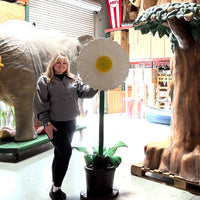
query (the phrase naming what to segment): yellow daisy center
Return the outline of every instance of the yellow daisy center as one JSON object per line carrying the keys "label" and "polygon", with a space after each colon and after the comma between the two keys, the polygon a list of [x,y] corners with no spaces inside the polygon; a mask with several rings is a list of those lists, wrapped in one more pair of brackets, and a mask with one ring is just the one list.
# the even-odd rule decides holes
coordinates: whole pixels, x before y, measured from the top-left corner
{"label": "yellow daisy center", "polygon": [[110,71],[110,70],[112,67],[112,63],[111,59],[107,56],[100,56],[96,61],[96,69],[100,72],[106,72]]}

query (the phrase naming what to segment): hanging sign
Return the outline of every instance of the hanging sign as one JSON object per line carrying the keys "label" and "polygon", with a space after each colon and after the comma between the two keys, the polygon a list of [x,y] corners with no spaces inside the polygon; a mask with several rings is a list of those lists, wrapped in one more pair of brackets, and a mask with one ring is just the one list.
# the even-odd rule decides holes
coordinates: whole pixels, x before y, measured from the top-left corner
{"label": "hanging sign", "polygon": [[107,2],[107,6],[109,18],[111,28],[117,28],[121,26],[122,18],[122,4],[121,6],[122,0],[106,0]]}

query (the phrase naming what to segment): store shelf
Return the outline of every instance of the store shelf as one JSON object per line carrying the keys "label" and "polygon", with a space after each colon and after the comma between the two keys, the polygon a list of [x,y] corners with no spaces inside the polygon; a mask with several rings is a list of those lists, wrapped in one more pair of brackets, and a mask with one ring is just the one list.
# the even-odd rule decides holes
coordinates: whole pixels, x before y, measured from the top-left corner
{"label": "store shelf", "polygon": [[157,108],[168,110],[171,109],[171,103],[169,94],[170,82],[172,79],[171,75],[158,75],[157,78],[157,101],[156,99]]}
{"label": "store shelf", "polygon": [[121,27],[110,29],[105,29],[105,33],[111,32],[115,31],[126,30],[130,28],[134,28],[133,27],[132,25],[128,26]]}
{"label": "store shelf", "polygon": [[145,58],[143,59],[138,59],[130,61],[130,65],[141,64],[148,65],[152,64],[153,65],[166,65],[168,64],[169,66],[170,58],[151,58],[147,59],[149,58]]}

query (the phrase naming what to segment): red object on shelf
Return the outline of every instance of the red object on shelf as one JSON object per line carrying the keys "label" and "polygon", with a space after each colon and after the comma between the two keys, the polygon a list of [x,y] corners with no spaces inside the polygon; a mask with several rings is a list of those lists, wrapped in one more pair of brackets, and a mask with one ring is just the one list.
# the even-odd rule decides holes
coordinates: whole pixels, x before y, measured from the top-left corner
{"label": "red object on shelf", "polygon": [[107,4],[107,6],[109,18],[111,28],[116,28],[121,26],[123,14],[122,11],[122,0],[106,0]]}

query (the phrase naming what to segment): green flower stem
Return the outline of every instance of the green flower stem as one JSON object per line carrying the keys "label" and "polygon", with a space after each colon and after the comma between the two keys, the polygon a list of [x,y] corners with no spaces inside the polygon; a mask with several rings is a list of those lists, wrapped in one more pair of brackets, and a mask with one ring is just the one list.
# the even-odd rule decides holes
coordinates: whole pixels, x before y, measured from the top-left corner
{"label": "green flower stem", "polygon": [[103,154],[104,140],[104,91],[102,91],[104,90],[100,91],[100,99],[99,114],[99,156],[102,156],[103,158]]}

